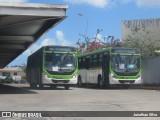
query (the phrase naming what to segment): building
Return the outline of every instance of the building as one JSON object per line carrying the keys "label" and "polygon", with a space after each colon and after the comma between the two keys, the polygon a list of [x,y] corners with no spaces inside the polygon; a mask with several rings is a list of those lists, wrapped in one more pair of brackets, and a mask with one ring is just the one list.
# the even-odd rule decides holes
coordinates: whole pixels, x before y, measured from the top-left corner
{"label": "building", "polygon": [[12,80],[16,82],[19,82],[24,79],[26,75],[25,76],[25,72],[20,68],[22,67],[5,67],[4,69],[0,69],[0,79],[2,80],[7,78],[8,76],[11,77]]}
{"label": "building", "polygon": [[131,35],[131,30],[135,29],[136,28],[142,30],[144,29],[148,31],[153,40],[159,41],[160,39],[160,32],[159,34],[160,30],[160,18],[157,18],[153,19],[148,19],[132,20],[128,20],[122,21],[122,39],[125,39],[130,33]]}

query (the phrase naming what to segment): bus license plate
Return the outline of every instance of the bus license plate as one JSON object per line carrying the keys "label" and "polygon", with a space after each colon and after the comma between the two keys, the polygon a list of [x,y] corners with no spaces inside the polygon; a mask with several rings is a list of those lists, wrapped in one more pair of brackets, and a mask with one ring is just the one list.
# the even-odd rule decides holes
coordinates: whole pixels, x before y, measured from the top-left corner
{"label": "bus license plate", "polygon": [[65,82],[56,82],[59,84],[63,84]]}
{"label": "bus license plate", "polygon": [[125,82],[125,84],[130,84],[130,82]]}

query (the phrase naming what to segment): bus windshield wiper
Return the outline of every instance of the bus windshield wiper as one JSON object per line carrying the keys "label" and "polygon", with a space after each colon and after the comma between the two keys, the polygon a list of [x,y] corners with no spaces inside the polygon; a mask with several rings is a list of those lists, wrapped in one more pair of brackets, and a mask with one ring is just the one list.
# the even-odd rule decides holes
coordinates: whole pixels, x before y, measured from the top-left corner
{"label": "bus windshield wiper", "polygon": [[62,69],[62,65],[68,56],[69,54],[69,52],[67,52],[67,53],[62,60],[59,65],[59,71],[63,70]]}
{"label": "bus windshield wiper", "polygon": [[64,58],[64,60],[68,57],[69,53],[69,51]]}

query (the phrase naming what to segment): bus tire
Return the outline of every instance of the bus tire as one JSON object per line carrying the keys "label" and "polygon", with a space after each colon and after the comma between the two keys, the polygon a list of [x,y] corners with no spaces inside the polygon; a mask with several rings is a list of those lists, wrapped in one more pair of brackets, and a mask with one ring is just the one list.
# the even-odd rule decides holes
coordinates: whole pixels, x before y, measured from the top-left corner
{"label": "bus tire", "polygon": [[82,87],[82,83],[81,76],[78,77],[78,82],[77,83],[78,87]]}
{"label": "bus tire", "polygon": [[43,89],[44,85],[43,84],[39,84],[39,88],[42,89]]}
{"label": "bus tire", "polygon": [[36,89],[37,88],[37,84],[33,83],[33,85],[31,82],[30,87],[32,89]]}
{"label": "bus tire", "polygon": [[99,74],[98,79],[98,88],[103,88],[103,83],[102,78]]}
{"label": "bus tire", "polygon": [[69,90],[69,85],[65,85],[65,90]]}

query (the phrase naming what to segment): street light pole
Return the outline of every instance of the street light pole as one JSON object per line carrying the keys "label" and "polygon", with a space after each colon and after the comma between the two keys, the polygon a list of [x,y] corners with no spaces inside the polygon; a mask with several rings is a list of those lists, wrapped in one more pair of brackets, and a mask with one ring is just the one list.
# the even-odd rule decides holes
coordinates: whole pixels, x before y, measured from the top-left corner
{"label": "street light pole", "polygon": [[88,18],[84,15],[82,13],[78,13],[78,15],[84,17],[86,21],[86,27],[85,36],[85,40],[87,38],[87,34],[88,26]]}

